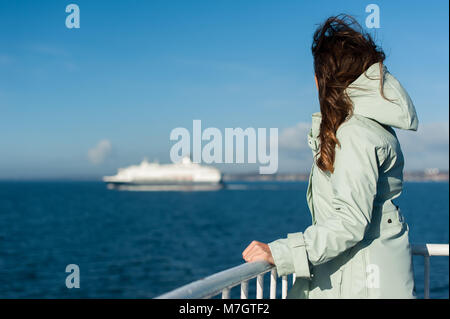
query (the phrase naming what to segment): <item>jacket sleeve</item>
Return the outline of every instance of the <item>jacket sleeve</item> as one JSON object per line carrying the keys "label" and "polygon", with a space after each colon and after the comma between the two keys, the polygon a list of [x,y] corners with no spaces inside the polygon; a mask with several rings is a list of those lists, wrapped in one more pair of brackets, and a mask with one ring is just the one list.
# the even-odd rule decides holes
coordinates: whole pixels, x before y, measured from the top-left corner
{"label": "jacket sleeve", "polygon": [[[373,140],[379,138],[368,136],[364,130],[355,130],[353,125],[343,126],[338,131],[337,136],[341,146],[336,148],[334,167],[334,172],[330,178],[333,194],[331,200],[332,212],[328,218],[308,227],[303,233],[289,234],[287,239],[279,239],[269,244],[279,276],[295,272],[297,277],[310,277],[309,269],[310,265],[317,265],[328,261],[355,245],[363,239],[367,228],[371,221],[373,204],[377,191],[378,171],[381,159],[384,155],[383,147],[377,146],[381,144]],[[315,207],[316,215],[325,215],[318,211],[320,207]],[[296,238],[293,243],[291,238]]]}

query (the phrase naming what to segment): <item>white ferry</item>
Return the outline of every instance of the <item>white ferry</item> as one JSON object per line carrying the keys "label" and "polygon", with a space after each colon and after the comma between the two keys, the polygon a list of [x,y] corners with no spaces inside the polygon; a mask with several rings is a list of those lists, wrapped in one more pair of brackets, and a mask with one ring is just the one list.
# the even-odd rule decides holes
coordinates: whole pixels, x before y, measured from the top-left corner
{"label": "white ferry", "polygon": [[131,190],[210,190],[222,188],[222,175],[219,169],[198,164],[192,162],[189,157],[184,157],[179,163],[169,164],[150,163],[145,159],[138,165],[134,165],[124,168],[119,168],[116,175],[103,177],[103,181],[107,184],[108,188]]}

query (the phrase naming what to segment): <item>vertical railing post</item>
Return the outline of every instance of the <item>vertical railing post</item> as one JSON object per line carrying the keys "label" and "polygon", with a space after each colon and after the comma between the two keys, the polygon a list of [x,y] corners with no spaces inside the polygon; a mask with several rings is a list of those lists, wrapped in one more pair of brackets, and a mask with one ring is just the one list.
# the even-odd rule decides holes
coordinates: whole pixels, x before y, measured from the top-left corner
{"label": "vertical railing post", "polygon": [[277,275],[276,268],[273,268],[271,271],[270,291],[270,299],[276,299],[276,295],[277,279]]}
{"label": "vertical railing post", "polygon": [[262,299],[263,297],[263,290],[264,274],[261,274],[257,276],[257,286],[256,295],[256,299]]}
{"label": "vertical railing post", "polygon": [[424,256],[424,299],[429,299],[430,297],[430,256],[426,256],[428,255]]}
{"label": "vertical railing post", "polygon": [[288,280],[287,276],[282,276],[282,299],[286,299],[287,295],[288,287]]}
{"label": "vertical railing post", "polygon": [[240,298],[243,299],[248,299],[248,287],[249,283],[248,280],[246,281],[241,282],[241,293]]}
{"label": "vertical railing post", "polygon": [[223,288],[222,295],[222,299],[230,299],[230,293],[231,289],[229,288],[225,288],[224,290]]}

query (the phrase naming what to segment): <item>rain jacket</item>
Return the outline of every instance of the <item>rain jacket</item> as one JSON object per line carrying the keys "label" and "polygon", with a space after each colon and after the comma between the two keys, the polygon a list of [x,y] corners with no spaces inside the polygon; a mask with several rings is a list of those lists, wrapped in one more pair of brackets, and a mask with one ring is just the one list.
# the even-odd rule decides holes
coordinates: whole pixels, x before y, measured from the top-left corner
{"label": "rain jacket", "polygon": [[[288,234],[287,238],[279,239],[269,244],[279,276],[295,273],[296,281],[288,294],[288,298],[415,298],[411,251],[408,236],[409,228],[399,208],[392,201],[402,193],[404,158],[393,127],[408,130],[417,130],[418,124],[415,108],[408,94],[398,81],[389,73],[384,65],[376,63],[354,81],[346,90],[353,104],[353,115],[340,125],[336,134],[341,146],[336,146],[334,173],[324,172],[314,163],[311,170],[307,192],[307,201],[312,217],[312,224],[303,232]],[[322,115],[316,112],[312,117],[312,127],[308,136],[308,143],[315,157],[319,149],[319,129]],[[383,91],[385,98],[380,93],[380,73],[384,76]]]}

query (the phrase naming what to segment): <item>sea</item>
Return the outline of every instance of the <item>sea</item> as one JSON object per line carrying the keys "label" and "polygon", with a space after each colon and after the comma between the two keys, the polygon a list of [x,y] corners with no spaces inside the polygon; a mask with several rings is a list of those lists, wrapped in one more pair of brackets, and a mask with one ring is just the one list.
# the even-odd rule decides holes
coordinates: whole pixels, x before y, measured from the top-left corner
{"label": "sea", "polygon": [[[228,183],[224,189],[213,191],[122,191],[108,189],[102,182],[58,181],[0,181],[0,298],[152,298],[198,279],[243,263],[241,253],[252,240],[268,242],[284,237],[288,233],[302,231],[312,223],[306,200],[307,182],[242,182]],[[449,243],[449,182],[405,182],[403,194],[396,201],[410,227],[410,239],[412,243]],[[431,257],[431,298],[449,298],[449,257]],[[423,257],[417,256],[414,260],[416,292],[419,298],[423,297]],[[79,288],[67,288],[66,279],[73,274],[70,269],[66,273],[67,265],[76,265],[79,271]]]}

